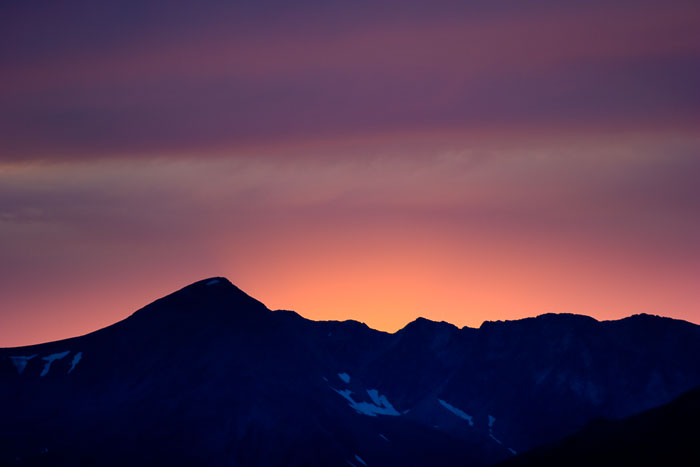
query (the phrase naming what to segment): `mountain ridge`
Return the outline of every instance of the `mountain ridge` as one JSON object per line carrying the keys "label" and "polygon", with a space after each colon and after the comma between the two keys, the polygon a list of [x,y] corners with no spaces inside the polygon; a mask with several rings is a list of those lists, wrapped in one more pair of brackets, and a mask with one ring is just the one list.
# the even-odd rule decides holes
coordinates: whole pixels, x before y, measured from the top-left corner
{"label": "mountain ridge", "polygon": [[651,318],[695,326],[699,326],[687,320],[645,313],[633,314],[622,318],[610,320],[599,320],[588,315],[569,313],[543,313],[535,316],[508,320],[484,320],[479,327],[464,326],[460,327],[447,321],[437,320],[419,316],[394,332],[383,331],[371,327],[363,322],[352,319],[342,320],[314,320],[306,317],[293,310],[286,309],[270,310],[259,300],[249,295],[224,276],[213,276],[196,281],[151,302],[118,321],[84,334],[55,340],[25,345],[6,347],[0,347],[0,350],[31,348],[37,346],[67,341],[89,335],[109,328],[125,321],[135,316],[141,316],[153,308],[176,298],[196,291],[210,289],[215,285],[226,287],[232,296],[240,300],[247,300],[257,304],[262,309],[276,313],[284,313],[293,314],[304,320],[317,323],[356,323],[374,331],[392,335],[406,332],[407,328],[432,326],[436,327],[446,325],[458,331],[467,330],[474,330],[506,324],[519,323],[525,323],[535,320],[547,321],[554,320],[558,322],[583,323],[592,321],[598,323],[616,323],[627,320],[647,319]]}
{"label": "mountain ridge", "polygon": [[464,328],[420,318],[393,334],[374,330],[357,321],[311,321],[291,311],[273,311],[223,278],[205,278],[144,306],[122,321],[84,336],[29,346],[0,349],[0,465],[80,465],[84,457],[88,465],[151,465],[155,463],[213,465],[342,465],[359,455],[369,465],[488,465],[554,440],[577,429],[594,417],[620,418],[657,406],[700,384],[700,371],[693,356],[700,353],[700,328],[692,323],[651,317],[605,322],[584,318],[552,315]]}
{"label": "mountain ridge", "polygon": [[697,448],[697,442],[700,431],[697,421],[700,414],[700,386],[685,393],[668,403],[642,412],[620,420],[601,418],[591,420],[577,432],[553,443],[539,447],[498,464],[499,467],[534,466],[542,467],[567,465],[571,466],[666,465],[682,465],[695,466],[700,462],[700,452]]}

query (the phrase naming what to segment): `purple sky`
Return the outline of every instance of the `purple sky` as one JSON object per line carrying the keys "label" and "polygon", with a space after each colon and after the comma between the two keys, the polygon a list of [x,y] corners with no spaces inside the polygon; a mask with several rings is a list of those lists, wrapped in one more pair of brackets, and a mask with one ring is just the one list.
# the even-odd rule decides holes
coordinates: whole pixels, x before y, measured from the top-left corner
{"label": "purple sky", "polygon": [[292,308],[311,318],[357,319],[389,331],[420,315],[464,325],[553,311],[571,311],[608,319],[648,311],[700,322],[700,40],[700,7],[696,1],[592,1],[212,2],[4,2],[0,20],[0,346],[65,337],[114,322],[150,300],[204,276],[223,274],[273,307]]}

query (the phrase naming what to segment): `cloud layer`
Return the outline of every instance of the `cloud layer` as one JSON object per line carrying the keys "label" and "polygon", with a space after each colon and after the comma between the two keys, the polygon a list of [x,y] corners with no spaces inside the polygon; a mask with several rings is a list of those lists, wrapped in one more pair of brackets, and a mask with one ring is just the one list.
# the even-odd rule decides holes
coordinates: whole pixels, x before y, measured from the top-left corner
{"label": "cloud layer", "polygon": [[208,153],[352,138],[373,138],[449,130],[477,137],[494,133],[508,134],[641,128],[648,131],[697,127],[700,103],[696,82],[700,82],[700,19],[695,2],[549,2],[529,2],[527,9],[516,2],[363,2],[332,6],[311,2],[291,7],[267,2],[193,5],[182,2],[120,2],[119,6],[49,4],[40,9],[33,4],[14,4],[3,14],[2,85],[0,92],[0,154],[4,159],[124,157],[170,153]]}

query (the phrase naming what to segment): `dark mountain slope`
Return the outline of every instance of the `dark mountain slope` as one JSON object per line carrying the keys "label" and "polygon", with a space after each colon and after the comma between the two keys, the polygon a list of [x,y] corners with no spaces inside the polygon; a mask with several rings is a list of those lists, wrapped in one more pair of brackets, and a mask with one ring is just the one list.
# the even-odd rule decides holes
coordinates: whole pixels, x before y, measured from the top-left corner
{"label": "dark mountain slope", "polygon": [[49,343],[0,351],[0,465],[348,465],[485,465],[572,433],[593,417],[622,417],[664,403],[700,383],[700,371],[694,357],[700,352],[700,330],[688,322],[640,315],[616,322],[600,322],[581,316],[551,315],[511,322],[484,323],[479,330],[419,319],[395,334],[380,333],[358,322],[313,322],[289,311],[271,311],[221,277],[198,282],[144,307],[122,322],[85,336]]}
{"label": "dark mountain slope", "polygon": [[700,388],[696,388],[671,402],[662,406],[622,420],[597,419],[588,423],[581,431],[558,442],[515,457],[499,465],[505,467],[528,466],[592,466],[650,465],[683,466],[700,466]]}

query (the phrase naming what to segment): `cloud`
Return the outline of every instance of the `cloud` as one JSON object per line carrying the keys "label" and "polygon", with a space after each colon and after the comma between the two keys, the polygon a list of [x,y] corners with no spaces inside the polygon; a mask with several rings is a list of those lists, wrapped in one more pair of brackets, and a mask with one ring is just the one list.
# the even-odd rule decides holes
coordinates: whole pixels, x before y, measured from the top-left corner
{"label": "cloud", "polygon": [[[373,16],[361,5],[335,9],[307,3],[294,11],[277,4],[272,14],[261,6],[220,10],[209,5],[196,12],[179,3],[165,8],[127,4],[116,11],[88,6],[66,11],[57,5],[36,18],[15,5],[5,18],[10,46],[2,50],[3,84],[0,95],[0,159],[11,160],[176,156],[200,152],[202,157],[253,151],[270,156],[280,148],[380,139],[449,131],[483,137],[562,132],[590,133],[627,130],[662,131],[678,127],[692,133],[700,116],[700,102],[695,83],[700,81],[700,27],[691,3],[680,2],[615,4],[583,2],[558,6],[539,1],[526,10],[508,2],[496,6],[478,3],[467,7],[447,3],[427,9],[419,3],[374,5]],[[34,23],[33,34],[18,25]],[[122,18],[117,29],[112,18]]]}

